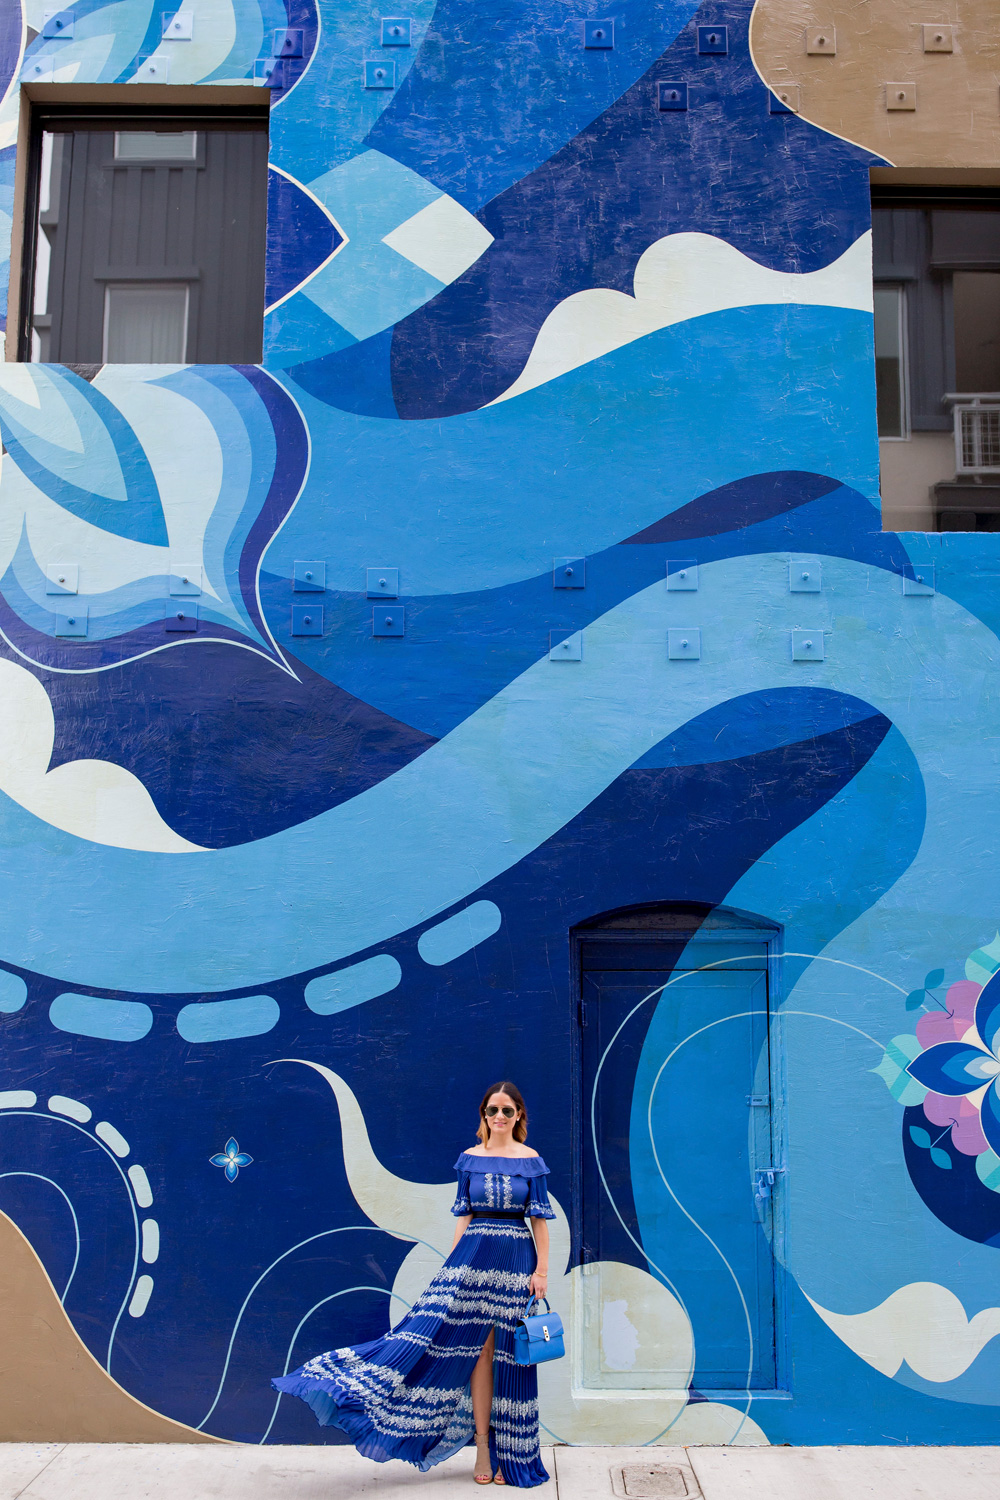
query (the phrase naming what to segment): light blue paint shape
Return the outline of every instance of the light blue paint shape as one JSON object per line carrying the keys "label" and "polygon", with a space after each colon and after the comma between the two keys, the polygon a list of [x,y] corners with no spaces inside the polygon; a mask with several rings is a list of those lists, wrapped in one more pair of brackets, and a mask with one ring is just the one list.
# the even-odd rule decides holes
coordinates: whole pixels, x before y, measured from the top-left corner
{"label": "light blue paint shape", "polygon": [[0,1092],[0,1109],[29,1109],[34,1107],[37,1102],[37,1096],[33,1091],[25,1090],[12,1090]]}
{"label": "light blue paint shape", "polygon": [[309,187],[337,221],[347,237],[347,244],[303,287],[303,295],[360,341],[390,326],[440,292],[444,284],[383,243],[384,236],[442,195],[438,187],[380,152],[368,151],[310,183]]}
{"label": "light blue paint shape", "polygon": [[426,963],[439,967],[466,952],[498,931],[503,918],[498,907],[490,901],[478,901],[423,933],[418,940],[418,952]]}
{"label": "light blue paint shape", "polygon": [[305,1000],[309,1009],[319,1015],[335,1014],[389,992],[399,985],[401,978],[401,968],[396,959],[389,955],[381,954],[357,964],[313,980],[305,987]]}
{"label": "light blue paint shape", "polygon": [[18,976],[7,971],[0,970],[0,1013],[13,1013],[19,1010],[24,1006],[27,995],[27,986],[24,980]]}
{"label": "light blue paint shape", "polygon": [[142,1040],[152,1028],[153,1014],[150,1007],[140,1002],[126,1002],[67,992],[63,992],[53,1000],[49,1009],[49,1019],[56,1028],[65,1032],[106,1040],[128,1042]]}
{"label": "light blue paint shape", "polygon": [[184,1040],[194,1043],[206,1043],[262,1035],[272,1030],[280,1018],[280,1007],[271,996],[263,994],[227,1000],[186,1005],[179,1011],[176,1023],[178,1032]]}

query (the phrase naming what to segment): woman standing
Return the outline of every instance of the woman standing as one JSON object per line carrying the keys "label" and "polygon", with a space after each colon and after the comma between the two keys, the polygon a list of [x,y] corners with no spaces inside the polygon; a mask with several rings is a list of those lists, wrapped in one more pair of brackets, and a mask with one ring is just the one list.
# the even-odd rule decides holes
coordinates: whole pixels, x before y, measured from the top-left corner
{"label": "woman standing", "polygon": [[514,1329],[530,1298],[547,1294],[548,1220],[554,1217],[546,1192],[548,1169],[540,1156],[526,1146],[527,1114],[521,1093],[510,1081],[493,1084],[481,1101],[478,1144],[457,1159],[458,1192],[452,1211],[458,1219],[451,1254],[403,1320],[380,1340],[318,1355],[292,1374],[272,1380],[274,1388],[304,1398],[322,1424],[344,1429],[361,1453],[377,1461],[401,1458],[426,1471],[476,1438],[475,1482],[531,1487],[549,1479],[539,1453],[536,1367],[514,1364]]}

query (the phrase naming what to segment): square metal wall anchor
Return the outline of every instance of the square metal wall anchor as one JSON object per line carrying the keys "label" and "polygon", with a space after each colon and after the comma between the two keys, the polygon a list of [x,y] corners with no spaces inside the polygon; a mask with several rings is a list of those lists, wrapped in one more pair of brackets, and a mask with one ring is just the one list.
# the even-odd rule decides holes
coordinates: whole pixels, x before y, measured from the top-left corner
{"label": "square metal wall anchor", "polygon": [[791,634],[792,660],[797,661],[821,661],[825,659],[825,634],[823,630],[812,630],[794,629]]}
{"label": "square metal wall anchor", "polygon": [[801,95],[800,86],[796,84],[772,85],[769,94],[769,110],[770,114],[799,113],[801,105]]}
{"label": "square metal wall anchor", "polygon": [[391,637],[403,636],[405,632],[405,609],[401,606],[392,606],[376,605],[373,610],[372,629],[372,636]]}
{"label": "square metal wall anchor", "polygon": [[822,564],[812,559],[792,559],[789,563],[789,591],[794,592],[818,593],[822,588]]}
{"label": "square metal wall anchor", "polygon": [[915,111],[917,106],[916,91],[916,84],[912,82],[887,82],[885,86],[886,92],[886,111]]}
{"label": "square metal wall anchor", "polygon": [[728,51],[728,28],[724,25],[719,26],[699,26],[697,30],[698,52],[703,55],[725,55]]}
{"label": "square metal wall anchor", "polygon": [[701,660],[701,628],[688,627],[668,628],[668,660]]}
{"label": "square metal wall anchor", "polygon": [[688,110],[688,89],[686,83],[674,82],[660,82],[657,86],[657,102],[659,111]]}
{"label": "square metal wall anchor", "polygon": [[614,49],[614,19],[605,20],[584,20],[583,25],[583,44],[585,49],[595,50]]}
{"label": "square metal wall anchor", "polygon": [[185,601],[181,607],[172,603],[167,606],[164,619],[164,632],[192,633],[198,630],[199,608],[197,604],[192,604]]}
{"label": "square metal wall anchor", "polygon": [[53,563],[47,565],[45,569],[46,585],[46,594],[51,595],[78,594],[79,564]]}
{"label": "square metal wall anchor", "polygon": [[411,35],[412,23],[410,18],[398,17],[394,18],[382,18],[381,25],[381,46],[400,46],[409,47],[411,43]]}
{"label": "square metal wall anchor", "polygon": [[836,55],[836,33],[833,27],[808,28],[805,35],[806,45],[805,50],[808,55],[818,55],[829,56]]}
{"label": "square metal wall anchor", "polygon": [[169,83],[169,60],[158,57],[148,57],[140,60],[132,81],[150,83],[165,84]]}
{"label": "square metal wall anchor", "polygon": [[323,607],[318,605],[296,605],[292,607],[292,619],[291,632],[292,636],[323,636]]}
{"label": "square metal wall anchor", "polygon": [[365,61],[364,66],[364,88],[369,89],[393,89],[395,85],[395,63],[382,61]]}
{"label": "square metal wall anchor", "polygon": [[910,578],[904,575],[902,592],[905,596],[928,597],[935,595],[936,590],[935,579],[935,566],[932,562],[927,564],[913,564],[914,577]]}
{"label": "square metal wall anchor", "polygon": [[923,49],[925,53],[952,53],[954,49],[954,25],[946,24],[930,25],[925,23],[922,27]]}
{"label": "square metal wall anchor", "polygon": [[389,598],[397,598],[399,591],[399,569],[394,567],[390,568],[368,568],[366,576],[366,589],[367,597],[372,598],[382,597]]}
{"label": "square metal wall anchor", "polygon": [[55,636],[60,637],[86,637],[88,633],[88,611],[87,606],[56,612],[55,617]]}
{"label": "square metal wall anchor", "polygon": [[549,659],[555,661],[582,661],[582,633],[578,632],[567,637],[561,631],[552,631],[549,636],[550,642]]}
{"label": "square metal wall anchor", "polygon": [[165,40],[184,41],[189,41],[193,39],[194,14],[190,12],[177,12],[172,16],[162,16],[162,35]]}
{"label": "square metal wall anchor", "polygon": [[582,588],[586,587],[586,557],[581,557],[553,558],[553,587],[571,589]]}
{"label": "square metal wall anchor", "polygon": [[666,564],[667,574],[667,591],[695,591],[699,588],[698,565],[695,560],[683,559],[668,559]]}
{"label": "square metal wall anchor", "polygon": [[73,39],[75,30],[75,13],[71,10],[56,10],[50,9],[43,13],[42,37],[46,39],[63,38]]}
{"label": "square metal wall anchor", "polygon": [[191,564],[175,563],[171,562],[169,578],[169,591],[172,596],[195,596],[200,594],[202,590],[202,569],[201,564]]}
{"label": "square metal wall anchor", "polygon": [[300,560],[293,560],[293,590],[297,592],[324,592],[326,585],[326,561]]}
{"label": "square metal wall anchor", "polygon": [[296,28],[275,30],[273,37],[273,55],[277,58],[301,58],[303,54],[303,30]]}

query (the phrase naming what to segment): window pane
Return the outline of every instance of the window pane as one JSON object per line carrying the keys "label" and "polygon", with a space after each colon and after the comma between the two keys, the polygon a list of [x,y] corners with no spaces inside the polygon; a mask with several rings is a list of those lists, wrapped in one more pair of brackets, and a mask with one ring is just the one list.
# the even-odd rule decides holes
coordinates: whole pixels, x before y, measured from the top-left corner
{"label": "window pane", "polygon": [[902,292],[900,287],[876,287],[874,293],[875,352],[878,432],[880,436],[905,437],[904,363],[903,352]]}
{"label": "window pane", "polygon": [[104,361],[110,363],[184,363],[186,350],[188,294],[187,287],[139,283],[126,286],[109,286],[106,290],[105,306]]}
{"label": "window pane", "polygon": [[121,160],[142,160],[157,159],[180,160],[195,160],[197,148],[197,131],[152,131],[126,130],[115,132],[115,158]]}
{"label": "window pane", "polygon": [[953,278],[953,302],[957,391],[965,393],[1000,392],[1000,272],[956,272]]}

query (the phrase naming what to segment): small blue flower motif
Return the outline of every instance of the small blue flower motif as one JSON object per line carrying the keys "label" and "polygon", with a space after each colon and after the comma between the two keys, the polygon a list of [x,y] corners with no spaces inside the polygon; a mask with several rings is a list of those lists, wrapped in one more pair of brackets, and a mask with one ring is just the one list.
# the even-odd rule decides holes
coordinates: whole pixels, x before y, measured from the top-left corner
{"label": "small blue flower motif", "polygon": [[238,1143],[232,1136],[227,1142],[223,1153],[217,1154],[210,1158],[211,1164],[224,1169],[227,1180],[233,1182],[237,1179],[240,1168],[250,1165],[254,1159],[248,1154],[240,1152]]}
{"label": "small blue flower motif", "polygon": [[982,1092],[979,1099],[980,1121],[984,1137],[994,1152],[1000,1156],[1000,971],[985,986],[977,999],[974,1016],[976,1041],[949,1041],[932,1046],[908,1064],[906,1071],[922,1085],[936,1094],[948,1097],[974,1096]]}

